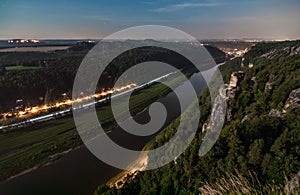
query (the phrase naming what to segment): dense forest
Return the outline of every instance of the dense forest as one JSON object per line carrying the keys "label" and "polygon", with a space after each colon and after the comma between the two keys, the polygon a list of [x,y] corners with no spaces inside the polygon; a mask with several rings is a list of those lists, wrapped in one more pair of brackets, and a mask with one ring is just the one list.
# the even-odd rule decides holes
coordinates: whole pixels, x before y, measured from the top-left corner
{"label": "dense forest", "polygon": [[[201,116],[198,131],[189,148],[173,162],[155,170],[140,172],[133,176],[128,176],[123,188],[111,187],[102,184],[94,194],[197,194],[201,193],[220,194],[236,193],[249,194],[255,194],[282,192],[300,192],[293,186],[287,187],[287,181],[291,180],[300,170],[300,64],[300,41],[287,41],[285,42],[257,43],[243,58],[237,58],[219,67],[227,84],[237,74],[237,86],[228,88],[228,93],[226,121],[219,138],[211,151],[201,158],[198,154],[198,150],[205,133],[205,124],[209,119],[211,108],[211,101],[208,90],[203,91],[199,97]],[[163,144],[170,139],[176,130],[179,120],[175,120],[153,140],[147,145],[148,149],[155,148]]]}
{"label": "dense forest", "polygon": [[[24,102],[30,104],[38,104],[47,103],[60,98],[62,93],[71,91],[73,81],[77,70],[84,56],[94,45],[90,43],[82,42],[84,43],[79,43],[72,47],[66,50],[62,50],[47,52],[6,52],[0,53],[0,90],[5,92],[0,94],[0,111],[7,110],[13,107],[17,99],[24,99]],[[16,67],[30,67],[27,69],[17,69],[9,70],[10,67]]]}
{"label": "dense forest", "polygon": [[[66,92],[70,98],[74,79],[78,68],[88,51],[95,46],[95,43],[84,42],[80,42],[65,50],[60,50],[45,52],[4,52],[0,53],[0,91],[6,92],[0,94],[0,112],[6,111],[14,107],[17,99],[23,99],[26,105],[46,104],[54,102],[62,98],[61,94]],[[167,63],[176,64],[177,68],[188,66],[180,55],[160,49],[149,47],[125,53],[112,61],[100,79],[101,86],[98,88],[112,87],[117,78],[126,70],[135,63],[154,60],[163,58]],[[208,50],[217,62],[223,62],[226,57],[222,51],[212,46],[206,46]],[[123,42],[108,42],[108,47],[118,47]],[[14,69],[9,69],[12,67],[18,67]]]}

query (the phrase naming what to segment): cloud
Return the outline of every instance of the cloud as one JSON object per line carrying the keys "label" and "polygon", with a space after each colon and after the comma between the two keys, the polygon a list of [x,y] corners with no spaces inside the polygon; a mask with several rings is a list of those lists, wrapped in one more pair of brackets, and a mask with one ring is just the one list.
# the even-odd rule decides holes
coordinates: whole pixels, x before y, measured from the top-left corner
{"label": "cloud", "polygon": [[205,7],[213,7],[220,6],[220,4],[218,3],[184,3],[180,4],[175,4],[165,7],[157,8],[150,11],[157,12],[171,12],[184,9],[186,8],[190,8]]}

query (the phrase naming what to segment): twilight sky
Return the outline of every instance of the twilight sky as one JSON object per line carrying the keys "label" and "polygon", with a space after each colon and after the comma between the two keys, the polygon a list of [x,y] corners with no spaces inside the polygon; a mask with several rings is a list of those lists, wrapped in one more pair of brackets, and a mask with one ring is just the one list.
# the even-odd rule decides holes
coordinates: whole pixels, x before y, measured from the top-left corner
{"label": "twilight sky", "polygon": [[177,28],[186,32],[197,38],[256,38],[279,39],[300,39],[300,0],[183,0],[98,0],[87,0],[83,1],[69,0],[51,0],[47,1],[35,0],[0,0],[0,39],[18,38],[100,38],[122,29],[138,25],[164,25]]}

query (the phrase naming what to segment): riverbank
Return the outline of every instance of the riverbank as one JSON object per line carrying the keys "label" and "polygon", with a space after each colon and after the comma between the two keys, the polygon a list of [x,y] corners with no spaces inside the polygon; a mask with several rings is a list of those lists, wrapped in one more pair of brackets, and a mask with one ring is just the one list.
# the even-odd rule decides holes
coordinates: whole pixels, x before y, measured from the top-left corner
{"label": "riverbank", "polygon": [[58,50],[64,50],[69,48],[71,46],[40,46],[36,47],[18,47],[8,48],[0,49],[0,52],[46,52]]}
{"label": "riverbank", "polygon": [[74,151],[82,147],[82,145],[79,146],[65,150],[65,151],[58,153],[55,154],[48,157],[53,160],[51,160],[45,163],[42,163],[30,168],[23,171],[17,174],[12,176],[1,182],[0,183],[1,184],[20,176],[24,175],[40,168],[45,167],[52,165],[52,164],[57,162],[62,156]]}
{"label": "riverbank", "polygon": [[117,189],[122,188],[125,183],[126,179],[126,178],[131,177],[129,178],[134,178],[136,174],[140,171],[144,171],[146,169],[148,161],[148,155],[146,154],[142,155],[140,155],[139,158],[134,161],[127,169],[128,170],[123,170],[123,171],[112,178],[107,182],[107,185],[112,188],[112,187],[116,187]]}

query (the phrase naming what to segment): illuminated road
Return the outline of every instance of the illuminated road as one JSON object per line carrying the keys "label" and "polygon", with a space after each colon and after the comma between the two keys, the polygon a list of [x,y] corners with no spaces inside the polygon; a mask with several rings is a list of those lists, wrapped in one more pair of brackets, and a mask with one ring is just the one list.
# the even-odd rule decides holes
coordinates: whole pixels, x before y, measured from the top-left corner
{"label": "illuminated road", "polygon": [[[97,98],[108,94],[112,94],[111,98],[115,98],[131,92],[135,90],[140,89],[148,85],[163,79],[171,75],[176,73],[177,72],[172,72],[160,77],[159,77],[144,84],[137,86],[135,84],[131,84],[123,87],[108,91],[78,99],[71,101],[73,100],[68,100],[64,102],[55,104],[56,105],[50,106],[46,106],[46,105],[39,107],[34,107],[32,111],[35,112],[39,112],[36,110],[40,109],[47,110],[51,108],[56,108],[62,105],[72,105],[72,103],[77,102],[81,102],[85,100],[87,100],[91,98]],[[54,119],[63,115],[71,113],[72,109],[74,108],[68,108],[54,113],[53,113],[28,119],[27,119],[23,121],[6,125],[2,126],[0,126],[0,130],[8,129],[9,128],[15,128],[31,124],[49,120]],[[95,104],[104,102],[109,99],[106,97],[93,102],[81,105],[80,107],[73,109],[79,109],[86,108],[92,106],[96,105]],[[120,91],[127,88],[129,88],[129,89],[122,92],[118,92]],[[114,94],[113,93],[117,92],[118,93]]]}

